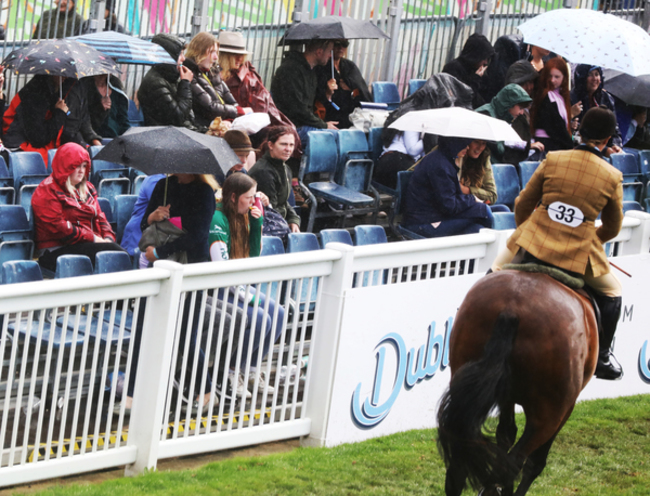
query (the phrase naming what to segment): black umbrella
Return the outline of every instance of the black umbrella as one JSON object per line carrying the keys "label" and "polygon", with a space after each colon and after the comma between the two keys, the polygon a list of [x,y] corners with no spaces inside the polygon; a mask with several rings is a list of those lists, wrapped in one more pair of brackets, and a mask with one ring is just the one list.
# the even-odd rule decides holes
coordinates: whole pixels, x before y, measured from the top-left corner
{"label": "black umbrella", "polygon": [[644,75],[635,77],[628,74],[612,70],[604,70],[603,76],[605,81],[604,84],[605,89],[629,105],[633,105],[645,107],[650,107],[650,75]]}
{"label": "black umbrella", "polygon": [[385,39],[390,38],[383,31],[368,20],[359,20],[344,16],[326,16],[292,25],[281,39],[279,45],[287,42],[296,41],[303,41],[315,39]]}

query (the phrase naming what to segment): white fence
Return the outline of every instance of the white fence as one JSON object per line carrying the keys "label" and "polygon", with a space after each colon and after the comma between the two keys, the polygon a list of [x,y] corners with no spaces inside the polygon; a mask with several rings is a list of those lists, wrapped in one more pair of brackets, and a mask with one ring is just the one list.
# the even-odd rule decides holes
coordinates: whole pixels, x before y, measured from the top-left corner
{"label": "white fence", "polygon": [[[0,313],[2,317],[0,393],[0,487],[123,465],[129,475],[154,467],[160,459],[302,436],[307,444],[329,445],[358,440],[400,430],[433,425],[437,401],[446,384],[446,343],[455,309],[470,285],[483,274],[507,239],[507,233],[486,230],[476,235],[358,247],[336,244],[319,251],[235,261],[183,266],[161,260],[150,270],[4,286],[0,286]],[[627,217],[620,237],[611,246],[623,267],[647,265],[650,246],[650,215],[635,212]],[[409,361],[405,378],[388,374],[396,359]],[[242,376],[242,396],[228,389],[227,375]],[[133,387],[133,405],[129,416],[124,402],[131,383]],[[624,363],[632,381],[637,354]],[[639,385],[619,386],[618,395],[638,391]],[[634,328],[642,323],[645,309],[637,307]],[[191,405],[208,399],[206,412]],[[394,334],[390,345],[374,338]],[[385,375],[383,382],[377,359],[381,354]]]}

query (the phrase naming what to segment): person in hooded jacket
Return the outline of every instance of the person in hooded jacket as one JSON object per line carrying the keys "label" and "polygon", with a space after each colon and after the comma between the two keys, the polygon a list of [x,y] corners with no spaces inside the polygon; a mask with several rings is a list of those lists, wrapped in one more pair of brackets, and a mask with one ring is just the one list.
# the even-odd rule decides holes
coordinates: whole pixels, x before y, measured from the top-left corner
{"label": "person in hooded jacket", "polygon": [[487,69],[484,78],[485,82],[483,95],[486,101],[490,101],[506,85],[505,78],[510,66],[521,59],[524,52],[523,36],[516,34],[509,34],[498,37],[494,45],[495,55]]}
{"label": "person in hooded jacket", "polygon": [[[604,79],[601,67],[585,64],[581,64],[576,67],[574,75],[574,83],[570,95],[572,105],[579,104],[581,109],[577,117],[577,122],[575,125],[576,129],[589,108],[602,107],[609,109],[616,115],[615,101],[612,95],[603,88],[604,83]],[[612,153],[617,153],[621,152],[622,140],[621,134],[617,121],[616,130],[604,152],[607,157]]]}
{"label": "person in hooded jacket", "polygon": [[103,251],[124,251],[115,241],[115,235],[99,205],[95,188],[88,180],[90,173],[90,158],[88,152],[78,144],[68,143],[58,149],[52,162],[52,174],[38,185],[32,197],[32,205],[34,216],[36,248],[40,257],[38,261],[42,268],[55,271],[57,258],[62,255],[77,254],[89,256],[94,266],[96,253]]}
{"label": "person in hooded jacket", "polygon": [[[497,93],[491,102],[480,107],[475,111],[506,122],[510,124],[518,117],[524,114],[525,110],[530,106],[532,99],[522,87],[516,84],[509,84]],[[502,163],[506,148],[524,149],[531,144],[522,142],[491,142],[489,145],[493,160],[498,163]]]}
{"label": "person in hooded jacket", "polygon": [[444,66],[442,72],[452,75],[462,82],[470,86],[474,93],[472,104],[473,109],[479,107],[485,103],[483,76],[494,54],[494,49],[486,37],[475,32],[469,37],[464,46],[459,57],[451,61]]}
{"label": "person in hooded jacket", "polygon": [[184,53],[185,43],[178,37],[164,33],[154,35],[151,41],[163,47],[178,64],[156,64],[145,74],[137,94],[144,116],[145,126],[160,126],[169,125],[194,129],[194,115],[192,111],[192,94],[190,86],[193,76],[191,70],[182,65],[185,59]]}
{"label": "person in hooded jacket", "polygon": [[473,139],[441,136],[438,141],[438,148],[424,157],[415,168],[406,192],[404,215],[401,224],[407,229],[427,238],[476,233],[481,229],[492,227],[493,217],[490,208],[471,193],[463,193],[458,177],[459,169],[456,161],[465,156]]}

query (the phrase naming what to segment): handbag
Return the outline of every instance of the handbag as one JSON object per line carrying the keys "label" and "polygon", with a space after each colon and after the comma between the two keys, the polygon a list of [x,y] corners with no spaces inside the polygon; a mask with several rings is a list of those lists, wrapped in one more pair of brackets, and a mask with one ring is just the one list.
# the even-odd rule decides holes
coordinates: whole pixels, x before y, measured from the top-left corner
{"label": "handbag", "polygon": [[[158,222],[154,222],[143,231],[138,247],[144,254],[148,246],[161,246],[174,241],[188,232],[176,226],[168,219]],[[187,264],[188,260],[186,251],[179,251],[170,255],[166,260],[174,261],[183,264]]]}
{"label": "handbag", "polygon": [[281,214],[269,206],[264,208],[264,218],[262,230],[262,234],[266,236],[275,236],[281,238],[286,245],[287,237],[291,230],[288,224]]}

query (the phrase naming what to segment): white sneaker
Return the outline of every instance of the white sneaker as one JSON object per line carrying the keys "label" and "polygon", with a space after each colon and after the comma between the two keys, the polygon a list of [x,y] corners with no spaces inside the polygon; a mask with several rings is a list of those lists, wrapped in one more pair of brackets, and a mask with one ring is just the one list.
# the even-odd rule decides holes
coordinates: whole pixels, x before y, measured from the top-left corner
{"label": "white sneaker", "polygon": [[246,389],[246,387],[243,374],[239,373],[236,378],[234,372],[230,371],[228,374],[228,379],[231,388],[234,392],[237,397],[243,397],[247,399],[252,397],[251,392]]}
{"label": "white sneaker", "polygon": [[[267,393],[271,394],[275,392],[275,388],[271,384],[266,382],[266,375],[263,371],[257,374],[258,380],[258,385],[259,389],[258,390],[261,394],[264,390],[264,388],[268,386]],[[252,373],[249,379],[249,386],[253,386],[255,381],[256,375]]]}

